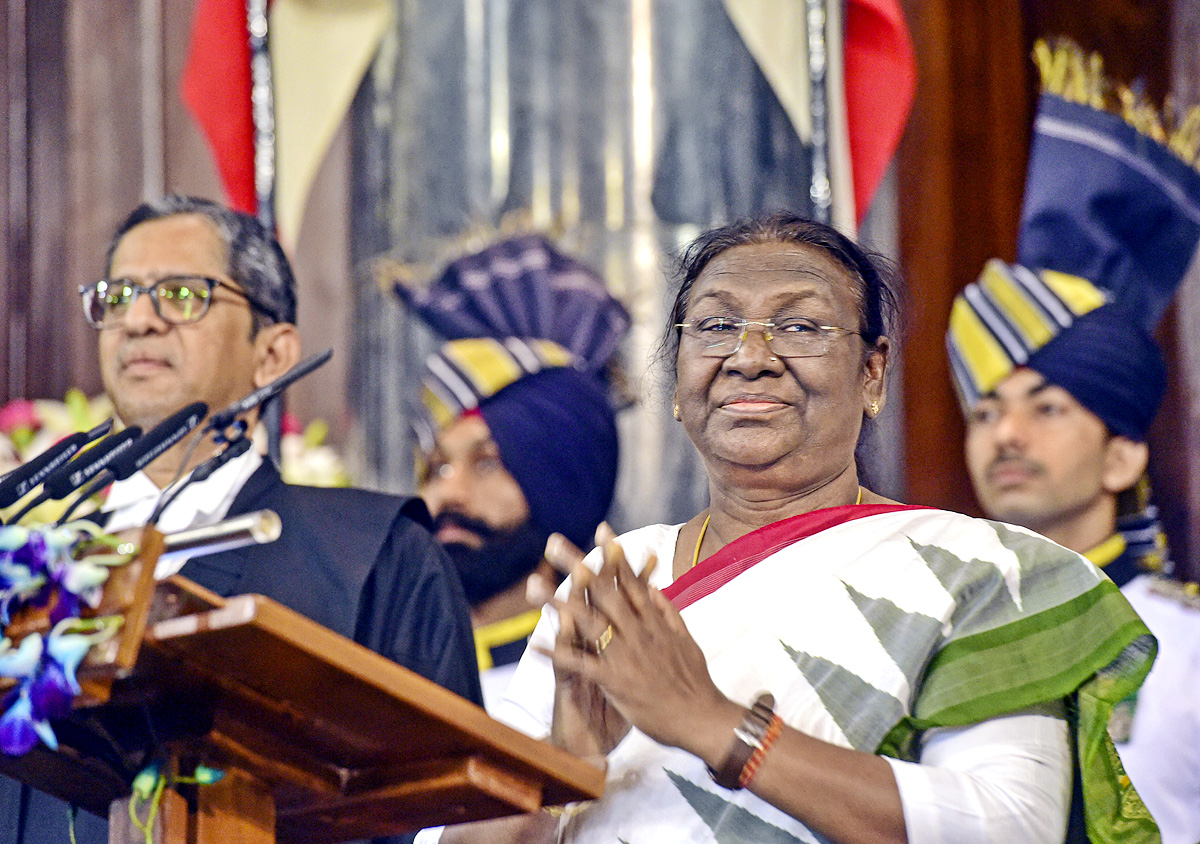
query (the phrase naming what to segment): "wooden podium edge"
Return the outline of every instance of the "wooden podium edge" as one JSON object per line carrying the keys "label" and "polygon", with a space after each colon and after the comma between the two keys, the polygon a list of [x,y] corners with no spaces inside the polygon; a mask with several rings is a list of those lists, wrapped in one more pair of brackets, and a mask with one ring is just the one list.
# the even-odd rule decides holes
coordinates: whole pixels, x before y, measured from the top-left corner
{"label": "wooden podium edge", "polygon": [[[380,823],[392,818],[397,830],[402,827],[409,830],[489,819],[505,815],[537,812],[545,807],[541,783],[518,775],[481,757],[469,756],[432,769],[425,776],[340,800],[335,809],[315,803],[297,810],[279,812],[277,818],[277,833],[280,840],[302,842],[311,840],[305,833],[315,828],[336,828],[344,840],[379,837]],[[461,805],[465,794],[473,795],[475,807],[482,805],[480,798],[485,797],[492,810],[484,811],[466,809],[448,818],[446,808]],[[422,797],[426,808],[414,808],[414,797]],[[403,806],[403,816],[397,812],[396,806]]]}
{"label": "wooden podium edge", "polygon": [[[224,606],[207,612],[161,621],[146,631],[146,643],[172,652],[171,640],[201,632],[252,623],[318,659],[342,652],[352,656],[338,667],[357,680],[402,701],[427,718],[450,723],[470,740],[486,745],[489,754],[516,762],[533,773],[554,769],[557,779],[584,799],[597,797],[603,792],[605,772],[598,767],[544,741],[536,740],[491,718],[481,707],[379,654],[332,631],[276,601],[257,594],[245,594],[226,599]],[[551,782],[546,798],[555,801],[557,790]]]}

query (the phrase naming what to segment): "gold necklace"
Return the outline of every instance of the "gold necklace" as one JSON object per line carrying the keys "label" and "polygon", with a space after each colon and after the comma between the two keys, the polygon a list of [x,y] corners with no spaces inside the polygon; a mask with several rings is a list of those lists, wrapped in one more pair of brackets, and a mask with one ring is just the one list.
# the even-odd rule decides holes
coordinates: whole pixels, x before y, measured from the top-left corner
{"label": "gold necklace", "polygon": [[697,542],[695,547],[691,566],[695,567],[698,562],[701,548],[711,516],[710,510],[702,524]]}
{"label": "gold necklace", "polygon": [[[707,515],[701,527],[694,551],[691,567],[695,567],[698,562],[701,549],[711,517],[711,510]],[[859,485],[855,505],[861,505],[863,500],[863,488]]]}

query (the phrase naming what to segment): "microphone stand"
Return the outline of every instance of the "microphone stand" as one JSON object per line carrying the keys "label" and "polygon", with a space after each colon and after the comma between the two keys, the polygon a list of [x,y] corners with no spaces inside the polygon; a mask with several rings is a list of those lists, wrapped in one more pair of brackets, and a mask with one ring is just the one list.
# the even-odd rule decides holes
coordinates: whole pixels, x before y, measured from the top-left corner
{"label": "microphone stand", "polygon": [[[162,492],[147,524],[156,524],[164,511],[189,484],[205,480],[220,467],[249,450],[253,441],[246,435],[247,425],[244,420],[238,420],[230,426],[232,434],[218,433],[215,438],[216,444],[226,446],[215,455],[199,465],[181,481],[178,475]],[[189,448],[188,457],[200,441],[198,437]],[[186,465],[186,457],[180,468]]]}
{"label": "microphone stand", "polygon": [[282,396],[277,396],[266,401],[261,410],[260,416],[267,435],[267,456],[274,464],[277,469],[282,470],[281,437],[282,439],[283,409]]}
{"label": "microphone stand", "polygon": [[106,468],[102,470],[85,485],[57,521],[55,526],[61,526],[67,522],[72,514],[77,510],[80,505],[91,497],[95,493],[113,480],[113,475],[110,469]]}

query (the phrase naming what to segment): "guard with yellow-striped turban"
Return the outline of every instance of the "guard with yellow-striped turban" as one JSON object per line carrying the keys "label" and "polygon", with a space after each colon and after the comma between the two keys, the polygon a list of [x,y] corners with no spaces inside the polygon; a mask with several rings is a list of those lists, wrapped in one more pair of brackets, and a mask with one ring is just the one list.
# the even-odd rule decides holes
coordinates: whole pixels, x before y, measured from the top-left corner
{"label": "guard with yellow-striped turban", "polygon": [[1166,366],[1152,333],[1172,296],[1193,265],[1200,240],[1200,174],[1196,163],[1198,111],[1173,130],[1164,129],[1155,110],[1105,82],[1099,61],[1068,44],[1052,49],[1040,43],[1035,52],[1044,86],[1035,123],[1016,265],[993,260],[954,301],[947,340],[953,379],[967,419],[966,458],[978,500],[988,516],[1027,527],[1089,557],[1110,576],[1159,640],[1158,659],[1136,698],[1123,702],[1109,729],[1129,776],[1169,844],[1200,841],[1200,747],[1177,737],[1200,734],[1200,711],[1195,706],[1195,667],[1200,664],[1200,611],[1188,607],[1187,588],[1154,573],[1166,567],[1166,544],[1148,495],[1146,438],[1167,386]]}
{"label": "guard with yellow-striped turban", "polygon": [[429,289],[397,288],[404,300],[448,342],[426,361],[417,430],[420,445],[419,490],[435,519],[435,533],[458,566],[472,611],[486,700],[494,700],[507,672],[488,670],[517,661],[541,607],[526,601],[525,581],[535,571],[555,577],[542,555],[549,533],[558,532],[580,547],[591,547],[593,534],[612,504],[618,467],[618,444],[615,414],[606,379],[607,368],[631,320],[595,272],[563,253],[539,235],[509,239],[453,262]]}

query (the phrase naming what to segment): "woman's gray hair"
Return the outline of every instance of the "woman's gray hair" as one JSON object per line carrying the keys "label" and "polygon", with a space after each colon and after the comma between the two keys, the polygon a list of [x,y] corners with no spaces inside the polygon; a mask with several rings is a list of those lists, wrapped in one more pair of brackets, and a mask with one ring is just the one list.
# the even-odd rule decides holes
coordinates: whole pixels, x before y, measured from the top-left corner
{"label": "woman's gray hair", "polygon": [[263,310],[251,309],[255,332],[266,323],[295,323],[297,307],[295,279],[289,262],[276,238],[253,216],[232,210],[208,199],[179,195],[170,195],[140,205],[120,224],[110,241],[106,254],[106,272],[110,272],[115,251],[123,238],[130,230],[143,223],[176,216],[193,214],[207,218],[214,226],[225,247],[228,274]]}

